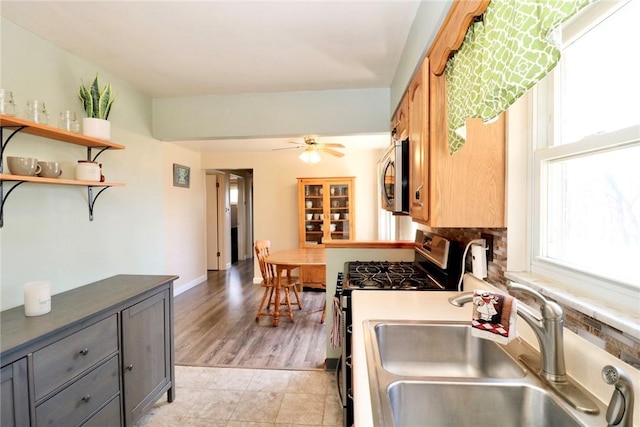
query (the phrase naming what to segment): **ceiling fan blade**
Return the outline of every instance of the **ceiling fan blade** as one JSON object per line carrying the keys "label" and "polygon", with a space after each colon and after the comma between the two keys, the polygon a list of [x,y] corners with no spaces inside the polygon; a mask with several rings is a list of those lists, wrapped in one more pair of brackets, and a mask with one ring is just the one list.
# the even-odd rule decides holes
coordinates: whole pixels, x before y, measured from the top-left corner
{"label": "ceiling fan blade", "polygon": [[337,157],[343,157],[344,155],[345,154],[330,148],[322,147],[321,146],[320,151],[322,151]]}
{"label": "ceiling fan blade", "polygon": [[290,147],[276,148],[272,149],[272,151],[289,150],[294,149],[298,149],[302,148],[302,146],[299,146],[295,147]]}
{"label": "ceiling fan blade", "polygon": [[346,147],[342,144],[336,143],[320,143],[325,147],[341,148],[345,148]]}

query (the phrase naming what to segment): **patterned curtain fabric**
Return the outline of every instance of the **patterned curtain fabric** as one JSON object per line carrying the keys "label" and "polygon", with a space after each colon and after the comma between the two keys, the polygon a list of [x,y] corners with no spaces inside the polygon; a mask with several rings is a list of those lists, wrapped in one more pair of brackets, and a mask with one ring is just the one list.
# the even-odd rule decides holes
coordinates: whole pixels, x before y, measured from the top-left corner
{"label": "patterned curtain fabric", "polygon": [[460,48],[448,61],[445,69],[449,131],[449,150],[452,154],[462,147],[465,141],[464,125],[467,118],[482,118],[485,122],[494,119],[555,67],[560,57],[560,50],[552,38],[553,30],[593,0],[492,0],[481,19],[471,25]]}

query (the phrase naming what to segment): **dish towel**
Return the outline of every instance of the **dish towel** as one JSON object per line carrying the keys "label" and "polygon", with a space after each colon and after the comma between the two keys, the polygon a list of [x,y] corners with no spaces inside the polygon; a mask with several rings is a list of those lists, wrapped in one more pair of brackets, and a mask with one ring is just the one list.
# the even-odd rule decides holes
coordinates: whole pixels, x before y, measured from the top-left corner
{"label": "dish towel", "polygon": [[516,299],[508,295],[499,294],[484,290],[474,290],[473,301],[472,327],[471,334],[474,336],[495,341],[502,344],[506,344],[516,337],[516,317],[517,312]]}
{"label": "dish towel", "polygon": [[338,296],[333,296],[333,303],[332,310],[333,322],[332,327],[330,335],[330,339],[331,349],[340,348],[342,345],[342,327],[343,317],[341,305],[340,300]]}

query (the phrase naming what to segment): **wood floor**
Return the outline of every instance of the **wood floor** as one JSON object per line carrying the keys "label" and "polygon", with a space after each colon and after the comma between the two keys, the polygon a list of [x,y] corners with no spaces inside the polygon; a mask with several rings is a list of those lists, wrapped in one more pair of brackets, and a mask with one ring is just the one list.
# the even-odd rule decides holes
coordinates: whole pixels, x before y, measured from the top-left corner
{"label": "wood floor", "polygon": [[286,316],[281,318],[279,326],[274,329],[271,316],[262,316],[256,323],[255,315],[263,289],[259,284],[253,284],[253,259],[239,262],[228,271],[209,271],[207,281],[177,296],[174,303],[175,326],[175,352],[177,364],[203,366],[225,366],[279,369],[323,369],[326,355],[325,324],[320,323],[321,312],[326,294],[322,292],[307,291],[300,293],[303,310],[294,309],[294,324]]}

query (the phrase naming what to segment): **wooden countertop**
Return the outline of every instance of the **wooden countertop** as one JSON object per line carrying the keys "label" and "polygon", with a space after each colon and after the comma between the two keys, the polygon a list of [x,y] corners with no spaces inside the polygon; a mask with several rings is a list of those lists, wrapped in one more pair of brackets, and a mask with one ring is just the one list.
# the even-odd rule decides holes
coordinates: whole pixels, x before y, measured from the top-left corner
{"label": "wooden countertop", "polygon": [[373,249],[377,248],[386,249],[412,249],[414,246],[414,241],[376,241],[372,240],[368,241],[363,240],[359,241],[339,240],[333,240],[324,243],[325,248],[369,248]]}

